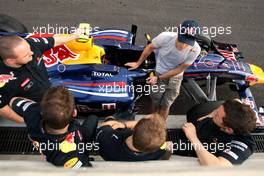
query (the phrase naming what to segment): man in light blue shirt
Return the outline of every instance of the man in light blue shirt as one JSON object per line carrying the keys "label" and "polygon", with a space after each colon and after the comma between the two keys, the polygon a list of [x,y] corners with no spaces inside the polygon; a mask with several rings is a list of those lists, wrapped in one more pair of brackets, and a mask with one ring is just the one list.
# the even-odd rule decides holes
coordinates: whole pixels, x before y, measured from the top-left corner
{"label": "man in light blue shirt", "polygon": [[200,31],[199,25],[196,21],[190,20],[185,20],[181,25],[178,33],[170,32],[163,32],[153,39],[151,44],[147,45],[137,62],[131,62],[124,65],[131,67],[130,70],[138,68],[149,55],[154,51],[156,56],[156,66],[155,70],[156,74],[155,76],[151,76],[147,79],[147,83],[151,85],[158,85],[159,89],[155,91],[152,89],[151,95],[153,107],[153,113],[158,113],[166,120],[169,113],[170,107],[179,94],[182,79],[185,69],[192,64],[200,53],[201,49],[199,45],[195,40],[197,35]]}

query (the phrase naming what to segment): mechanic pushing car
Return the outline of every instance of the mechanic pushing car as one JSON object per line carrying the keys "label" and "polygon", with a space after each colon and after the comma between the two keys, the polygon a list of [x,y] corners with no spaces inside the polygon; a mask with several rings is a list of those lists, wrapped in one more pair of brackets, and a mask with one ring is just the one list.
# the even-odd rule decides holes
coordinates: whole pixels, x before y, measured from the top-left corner
{"label": "mechanic pushing car", "polygon": [[78,38],[80,34],[73,34],[69,36],[54,35],[54,36],[50,38],[36,38],[24,39],[20,37],[16,36],[6,36],[0,37],[0,116],[19,123],[23,123],[23,118],[14,112],[8,105],[11,98],[16,96],[25,97],[33,100],[39,103],[45,91],[49,88],[50,84],[48,80],[48,76],[47,71],[42,58],[42,54],[53,47]]}
{"label": "mechanic pushing car", "polygon": [[154,51],[156,56],[156,61],[155,76],[151,76],[147,78],[147,83],[153,85],[157,84],[160,88],[165,86],[165,91],[157,91],[155,93],[153,88],[151,95],[153,107],[153,113],[157,113],[161,115],[164,119],[167,119],[169,113],[170,107],[179,94],[181,84],[183,77],[183,73],[187,67],[191,65],[195,60],[200,53],[201,49],[199,45],[195,40],[195,38],[200,30],[199,26],[197,22],[192,20],[186,20],[181,24],[180,29],[178,33],[170,32],[164,32],[155,37],[149,45],[147,45],[137,62],[130,62],[125,64],[125,66],[129,66],[130,70],[138,68],[149,55]]}
{"label": "mechanic pushing car", "polygon": [[93,141],[95,137],[98,120],[96,116],[92,115],[88,116],[81,125],[78,121],[73,118],[77,116],[77,111],[75,108],[74,98],[70,92],[64,86],[58,86],[56,87],[52,87],[47,90],[42,99],[40,104],[28,99],[19,97],[13,97],[10,102],[10,107],[18,114],[24,118],[28,131],[30,139],[33,141],[34,149],[45,155],[47,161],[57,166],[64,166],[64,168],[75,168],[91,166],[89,159],[89,151],[93,149],[95,150],[99,147]]}
{"label": "mechanic pushing car", "polygon": [[188,123],[185,123],[182,128],[184,133],[180,138],[180,145],[192,143],[184,146],[193,146],[187,148],[175,150],[174,154],[193,156],[197,156],[201,165],[213,165],[228,166],[241,164],[252,155],[256,147],[256,146],[250,134],[255,128],[256,124],[256,115],[249,105],[241,103],[239,100],[228,100],[224,102],[209,102],[197,105],[188,111],[187,118]]}

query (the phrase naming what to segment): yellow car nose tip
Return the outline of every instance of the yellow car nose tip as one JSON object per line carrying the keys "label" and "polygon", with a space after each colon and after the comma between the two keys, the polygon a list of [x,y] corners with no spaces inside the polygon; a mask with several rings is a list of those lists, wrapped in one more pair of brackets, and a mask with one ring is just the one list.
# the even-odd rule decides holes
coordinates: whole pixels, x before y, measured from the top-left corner
{"label": "yellow car nose tip", "polygon": [[255,77],[257,77],[257,79],[256,83],[263,84],[264,84],[264,73],[263,69],[255,65],[251,64],[249,64],[252,72]]}

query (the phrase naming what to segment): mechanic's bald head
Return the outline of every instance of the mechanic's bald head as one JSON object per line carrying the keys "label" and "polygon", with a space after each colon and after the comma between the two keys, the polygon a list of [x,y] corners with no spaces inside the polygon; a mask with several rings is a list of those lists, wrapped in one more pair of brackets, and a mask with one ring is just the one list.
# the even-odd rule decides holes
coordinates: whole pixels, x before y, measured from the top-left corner
{"label": "mechanic's bald head", "polygon": [[33,53],[31,50],[31,48],[28,42],[22,38],[17,36],[5,36],[0,38],[0,56],[3,62],[7,65],[11,67],[16,67],[16,68],[20,67],[25,64],[26,64],[32,60]]}
{"label": "mechanic's bald head", "polygon": [[24,43],[25,42],[27,42],[24,39],[18,36],[2,36],[4,37],[0,37],[0,56],[2,59],[11,58],[9,57],[14,57],[16,53],[14,51],[15,48],[20,45]]}

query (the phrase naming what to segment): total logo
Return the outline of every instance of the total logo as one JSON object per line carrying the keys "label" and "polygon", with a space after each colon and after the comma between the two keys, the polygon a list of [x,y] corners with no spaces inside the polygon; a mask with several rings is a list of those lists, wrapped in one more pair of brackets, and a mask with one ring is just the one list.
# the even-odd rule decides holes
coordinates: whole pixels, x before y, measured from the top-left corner
{"label": "total logo", "polygon": [[112,73],[103,72],[99,72],[93,71],[92,74],[92,76],[99,77],[113,77]]}
{"label": "total logo", "polygon": [[14,75],[13,72],[10,72],[10,74],[1,74],[0,77],[0,88],[4,87],[6,83],[10,82],[9,81],[17,79]]}

